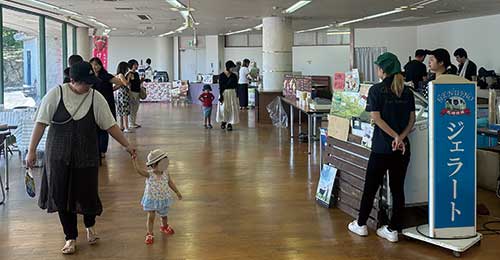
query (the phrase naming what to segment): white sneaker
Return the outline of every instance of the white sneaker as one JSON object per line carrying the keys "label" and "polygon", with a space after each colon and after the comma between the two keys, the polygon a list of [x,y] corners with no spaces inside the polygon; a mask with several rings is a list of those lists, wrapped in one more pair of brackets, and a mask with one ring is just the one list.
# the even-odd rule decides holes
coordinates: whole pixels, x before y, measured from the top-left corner
{"label": "white sneaker", "polygon": [[87,239],[89,244],[91,245],[96,244],[99,239],[100,239],[96,232],[94,227],[90,227],[92,228],[86,228],[87,234]]}
{"label": "white sneaker", "polygon": [[62,253],[66,255],[73,254],[76,252],[76,240],[67,240],[64,247],[61,250]]}
{"label": "white sneaker", "polygon": [[368,230],[366,225],[360,226],[359,227],[358,222],[359,221],[355,220],[348,225],[348,229],[352,232],[360,236],[368,236]]}
{"label": "white sneaker", "polygon": [[127,128],[126,128],[122,131],[125,133],[132,133],[133,131],[133,129]]}
{"label": "white sneaker", "polygon": [[387,225],[385,225],[383,226],[377,230],[377,234],[379,237],[384,238],[393,243],[398,242],[398,232],[396,231],[390,231]]}

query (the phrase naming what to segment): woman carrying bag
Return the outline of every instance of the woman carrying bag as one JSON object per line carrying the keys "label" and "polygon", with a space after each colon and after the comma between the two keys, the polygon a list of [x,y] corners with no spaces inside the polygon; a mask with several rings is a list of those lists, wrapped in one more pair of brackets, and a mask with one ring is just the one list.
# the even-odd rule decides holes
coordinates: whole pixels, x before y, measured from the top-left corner
{"label": "woman carrying bag", "polygon": [[36,150],[45,130],[49,125],[45,151],[45,165],[43,171],[39,201],[40,208],[46,209],[48,213],[57,212],[66,237],[66,243],[61,250],[63,254],[73,254],[76,250],[76,240],[78,235],[77,220],[77,214],[83,215],[89,244],[95,244],[99,239],[94,227],[97,216],[101,215],[103,210],[98,191],[99,150],[97,139],[98,128],[105,130],[127,150],[131,155],[135,157],[135,149],[127,140],[118,127],[105,98],[91,87],[100,81],[95,75],[90,64],[86,62],[81,62],[70,67],[71,82],[52,89],[43,99],[37,113],[35,127],[33,131],[26,160],[28,168],[33,168],[36,161]]}

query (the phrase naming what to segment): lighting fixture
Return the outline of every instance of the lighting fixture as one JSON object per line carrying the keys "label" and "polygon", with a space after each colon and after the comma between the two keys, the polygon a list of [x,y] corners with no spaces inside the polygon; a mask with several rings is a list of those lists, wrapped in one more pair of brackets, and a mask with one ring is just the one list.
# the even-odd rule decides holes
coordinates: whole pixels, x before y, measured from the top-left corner
{"label": "lighting fixture", "polygon": [[302,30],[295,32],[297,33],[301,33],[312,32],[321,30],[325,30],[330,28],[334,25],[331,24],[329,25],[324,26],[308,29]]}
{"label": "lighting fixture", "polygon": [[168,3],[174,7],[179,9],[186,8],[186,6],[177,0],[166,0],[167,4]]}
{"label": "lighting fixture", "polygon": [[171,31],[160,35],[157,36],[159,37],[163,37],[177,33],[175,31]]}
{"label": "lighting fixture", "polygon": [[291,6],[282,13],[289,14],[294,13],[296,11],[311,3],[313,1],[309,0],[302,0],[295,3],[295,4]]}
{"label": "lighting fixture", "polygon": [[357,19],[344,22],[336,24],[338,25],[336,26],[344,26],[350,24],[359,22],[373,19],[381,17],[386,16],[397,13],[403,12],[405,10],[398,8],[393,10],[385,12],[372,15],[364,17]]}
{"label": "lighting fixture", "polygon": [[349,35],[352,33],[349,31],[334,31],[330,32],[327,32],[327,35]]}
{"label": "lighting fixture", "polygon": [[100,26],[105,28],[109,28],[109,26],[95,19],[91,18],[89,19],[88,20]]}
{"label": "lighting fixture", "polygon": [[248,32],[252,31],[252,28],[248,28],[248,29],[241,30],[227,33],[225,35],[227,36],[237,34]]}

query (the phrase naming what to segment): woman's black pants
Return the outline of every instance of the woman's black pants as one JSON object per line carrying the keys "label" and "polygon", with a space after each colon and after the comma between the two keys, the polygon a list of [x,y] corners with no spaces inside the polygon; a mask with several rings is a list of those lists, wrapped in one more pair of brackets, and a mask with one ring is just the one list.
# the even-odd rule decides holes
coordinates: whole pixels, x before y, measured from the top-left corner
{"label": "woman's black pants", "polygon": [[244,108],[248,107],[248,84],[240,84],[238,85],[237,94],[239,99],[240,105],[240,107],[244,107]]}
{"label": "woman's black pants", "polygon": [[383,181],[384,177],[387,172],[389,173],[389,184],[393,201],[393,205],[392,216],[389,225],[389,229],[394,230],[400,230],[402,224],[403,212],[405,204],[404,183],[407,169],[410,159],[410,155],[408,150],[404,156],[399,150],[390,154],[382,154],[372,153],[370,156],[366,174],[365,184],[358,219],[358,225],[366,225],[370,213],[374,204],[374,199],[377,192]]}
{"label": "woman's black pants", "polygon": [[[77,218],[77,214],[76,213],[66,212],[62,212],[60,211],[58,212],[61,224],[66,237],[64,238],[67,240],[75,240],[78,236]],[[96,221],[96,216],[94,215],[84,215],[84,223],[86,228],[89,228],[94,226]]]}

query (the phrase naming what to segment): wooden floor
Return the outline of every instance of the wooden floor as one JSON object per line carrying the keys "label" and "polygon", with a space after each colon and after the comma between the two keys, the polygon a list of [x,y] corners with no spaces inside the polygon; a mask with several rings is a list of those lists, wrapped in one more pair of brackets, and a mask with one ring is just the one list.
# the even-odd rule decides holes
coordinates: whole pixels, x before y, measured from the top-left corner
{"label": "wooden floor", "polygon": [[[288,129],[281,130],[268,126],[256,126],[254,112],[242,112],[243,123],[237,126],[235,132],[227,133],[217,128],[209,131],[201,128],[200,110],[197,106],[174,107],[164,104],[148,104],[141,108],[140,121],[144,127],[128,137],[138,146],[142,160],[152,148],[164,148],[169,152],[172,164],[171,173],[185,199],[176,203],[171,210],[170,223],[178,233],[171,237],[162,237],[158,231],[154,245],[148,246],[144,244],[146,216],[139,204],[144,186],[144,179],[133,172],[128,155],[114,143],[100,172],[100,193],[104,206],[104,214],[98,218],[97,229],[102,236],[98,245],[90,246],[85,243],[83,225],[80,220],[80,236],[77,255],[63,257],[59,250],[64,242],[64,237],[56,214],[47,214],[37,207],[36,200],[30,199],[24,193],[22,173],[17,156],[11,159],[11,187],[6,205],[0,207],[0,260],[44,259],[286,259],[454,259],[449,251],[414,241],[408,241],[392,244],[379,238],[371,231],[369,238],[361,238],[349,233],[346,227],[351,218],[336,209],[326,209],[315,205],[314,196],[319,170],[317,161],[308,159],[306,144],[290,143]],[[474,247],[464,255],[464,259],[500,259],[500,236],[486,236],[479,247]],[[481,191],[478,200],[487,204],[495,215],[500,216],[500,200],[495,198],[493,193]],[[491,219],[478,217],[480,223]]]}

